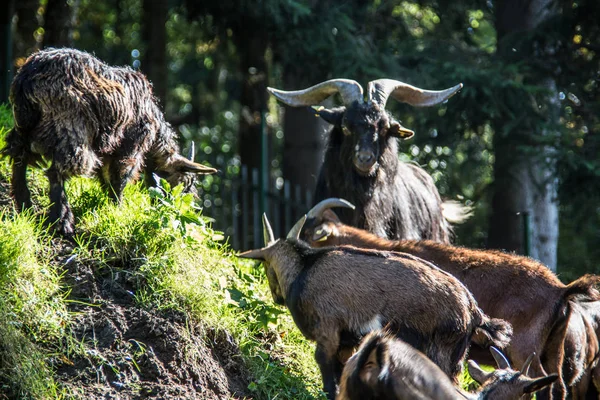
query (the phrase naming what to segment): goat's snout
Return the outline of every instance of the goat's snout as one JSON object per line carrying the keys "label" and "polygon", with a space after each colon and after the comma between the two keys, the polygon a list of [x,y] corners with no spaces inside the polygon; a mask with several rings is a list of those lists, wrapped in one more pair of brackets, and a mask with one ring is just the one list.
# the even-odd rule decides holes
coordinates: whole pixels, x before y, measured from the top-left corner
{"label": "goat's snout", "polygon": [[367,173],[371,171],[372,168],[376,161],[375,155],[372,151],[368,150],[360,150],[355,153],[354,162],[356,168],[361,172]]}

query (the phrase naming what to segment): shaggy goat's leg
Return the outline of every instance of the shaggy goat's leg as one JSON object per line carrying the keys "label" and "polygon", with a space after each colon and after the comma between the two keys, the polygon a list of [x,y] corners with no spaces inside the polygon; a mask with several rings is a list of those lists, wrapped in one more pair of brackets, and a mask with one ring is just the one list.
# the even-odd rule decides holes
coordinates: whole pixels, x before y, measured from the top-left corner
{"label": "shaggy goat's leg", "polygon": [[15,159],[12,168],[12,174],[11,193],[14,198],[18,211],[22,211],[31,207],[32,205],[30,192],[28,188],[26,179],[27,165],[27,161],[23,159]]}
{"label": "shaggy goat's leg", "polygon": [[134,159],[118,159],[110,162],[108,170],[109,179],[109,183],[106,187],[112,200],[118,203],[121,201],[123,192],[127,184],[139,169],[139,163]]}
{"label": "shaggy goat's leg", "polygon": [[321,372],[323,383],[323,389],[327,394],[327,399],[335,399],[336,395],[336,382],[339,381],[340,376],[336,376],[341,369],[339,365],[339,361],[337,357],[337,351],[339,340],[332,339],[336,336],[333,335],[323,342],[318,341],[315,353],[315,358]]}
{"label": "shaggy goat's leg", "polygon": [[64,188],[65,179],[53,163],[47,172],[47,176],[50,184],[50,190],[49,195],[51,203],[49,217],[49,222],[54,224],[54,228],[57,232],[66,236],[71,236],[74,232],[74,217],[70,208],[68,202]]}

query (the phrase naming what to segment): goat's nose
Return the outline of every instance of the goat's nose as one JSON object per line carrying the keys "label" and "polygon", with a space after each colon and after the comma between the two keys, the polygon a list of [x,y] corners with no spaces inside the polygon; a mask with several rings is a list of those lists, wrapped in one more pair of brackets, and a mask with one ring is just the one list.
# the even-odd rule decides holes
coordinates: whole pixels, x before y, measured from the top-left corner
{"label": "goat's nose", "polygon": [[368,164],[372,162],[374,158],[374,154],[372,152],[368,151],[359,151],[357,154],[357,159],[360,163],[364,164]]}

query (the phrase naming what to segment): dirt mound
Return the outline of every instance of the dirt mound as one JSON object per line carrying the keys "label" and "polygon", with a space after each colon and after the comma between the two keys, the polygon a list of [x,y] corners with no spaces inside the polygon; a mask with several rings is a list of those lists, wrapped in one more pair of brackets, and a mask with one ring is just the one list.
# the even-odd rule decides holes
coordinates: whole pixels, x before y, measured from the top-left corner
{"label": "dirt mound", "polygon": [[248,396],[246,389],[248,373],[241,362],[239,348],[227,333],[204,329],[181,313],[163,312],[141,309],[135,305],[131,284],[127,273],[106,271],[99,273],[90,266],[79,262],[71,253],[68,243],[55,239],[56,244],[62,254],[57,256],[57,261],[67,268],[65,279],[72,290],[69,296],[71,311],[75,313],[74,334],[79,341],[86,343],[86,354],[69,360],[56,360],[57,368],[56,379],[84,399],[140,399],[145,398],[168,399],[208,399],[241,398]]}

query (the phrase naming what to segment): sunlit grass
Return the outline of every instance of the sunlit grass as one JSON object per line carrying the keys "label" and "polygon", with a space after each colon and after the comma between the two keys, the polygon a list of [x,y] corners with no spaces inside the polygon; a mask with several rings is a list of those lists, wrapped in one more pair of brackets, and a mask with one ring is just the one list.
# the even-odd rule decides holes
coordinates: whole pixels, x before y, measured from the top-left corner
{"label": "sunlit grass", "polygon": [[60,285],[60,271],[54,266],[47,262],[50,251],[49,239],[44,230],[34,218],[26,214],[17,215],[3,211],[0,215],[0,371],[0,391],[11,393],[16,398],[58,398],[60,392],[53,378],[49,363],[55,351],[67,351],[68,347],[59,346],[58,343],[67,343],[70,318],[64,300],[64,292]]}

